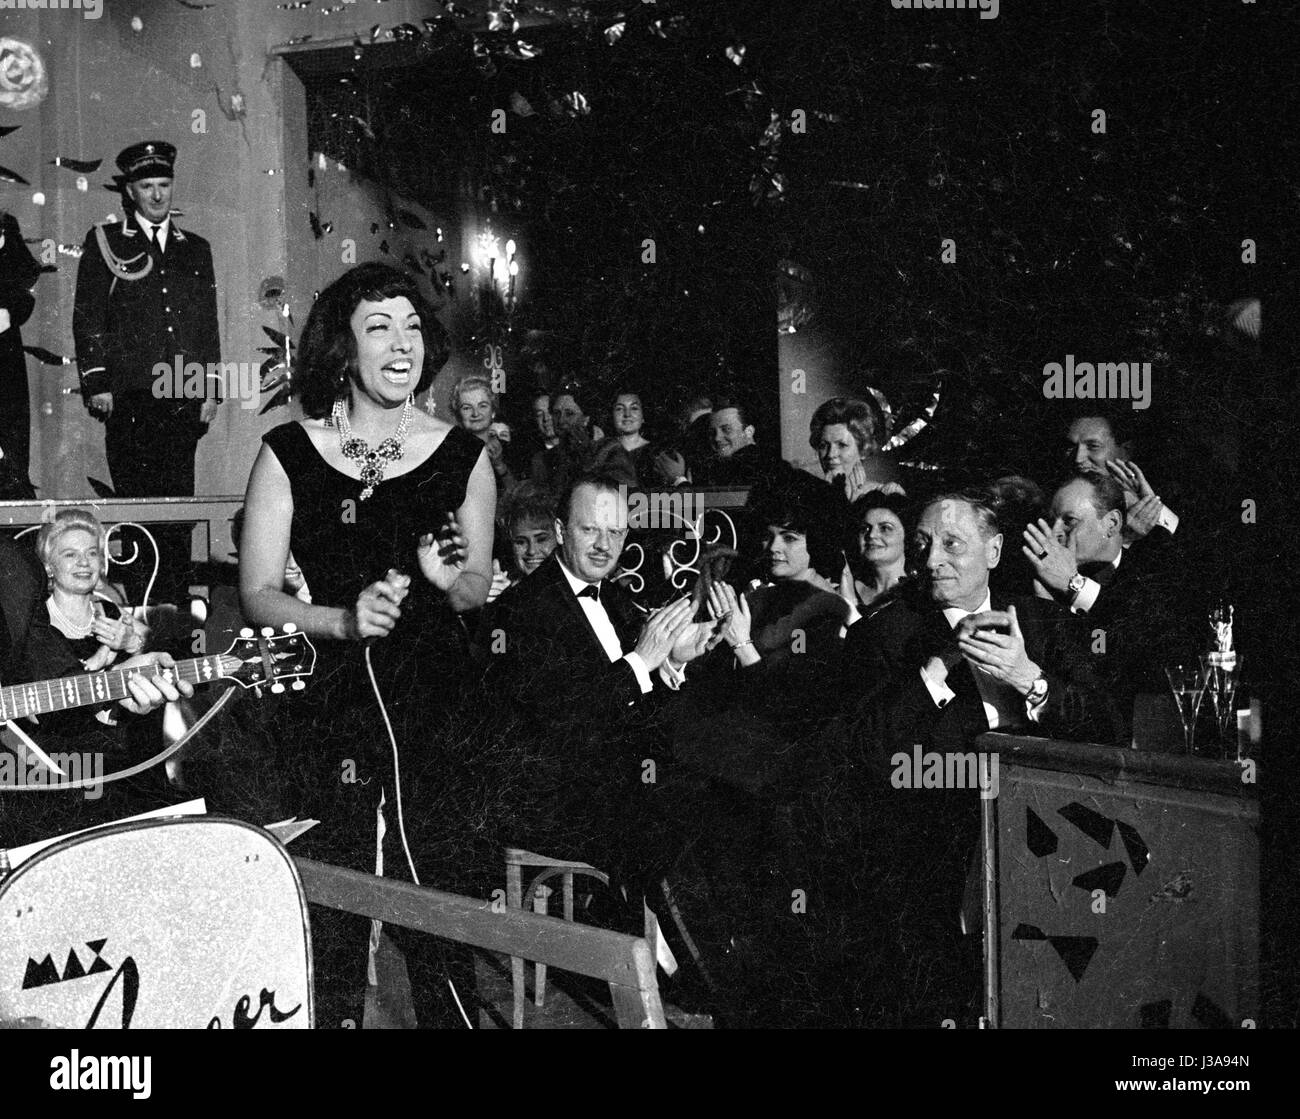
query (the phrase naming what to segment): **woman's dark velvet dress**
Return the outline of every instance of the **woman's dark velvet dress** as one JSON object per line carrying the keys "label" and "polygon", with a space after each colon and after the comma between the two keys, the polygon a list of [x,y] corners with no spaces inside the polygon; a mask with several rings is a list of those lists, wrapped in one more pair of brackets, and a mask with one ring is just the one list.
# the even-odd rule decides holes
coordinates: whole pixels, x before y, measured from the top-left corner
{"label": "woman's dark velvet dress", "polygon": [[[389,636],[366,643],[316,640],[317,666],[304,691],[276,697],[263,746],[275,760],[269,771],[244,775],[247,782],[274,784],[242,798],[277,814],[258,823],[293,815],[321,822],[293,843],[294,854],[375,874],[378,805],[384,797],[383,875],[411,880],[398,830],[397,800],[399,776],[406,832],[421,883],[454,888],[461,873],[458,836],[468,828],[442,799],[459,771],[445,724],[465,684],[469,661],[465,630],[445,597],[421,575],[416,551],[420,536],[436,531],[463,503],[483,442],[453,427],[436,450],[413,470],[381,482],[364,502],[359,499],[363,485],[327,464],[300,423],[280,425],[263,438],[289,477],[294,508],[290,544],[316,606],[352,608],[362,590],[394,569],[412,577],[399,622]],[[331,1028],[360,1012],[357,997],[365,960],[365,922],[312,907],[320,1028]],[[446,989],[428,938],[409,942],[398,934],[407,951],[421,1024],[447,1010],[429,1003]],[[400,751],[398,768],[364,662],[367,648]]]}

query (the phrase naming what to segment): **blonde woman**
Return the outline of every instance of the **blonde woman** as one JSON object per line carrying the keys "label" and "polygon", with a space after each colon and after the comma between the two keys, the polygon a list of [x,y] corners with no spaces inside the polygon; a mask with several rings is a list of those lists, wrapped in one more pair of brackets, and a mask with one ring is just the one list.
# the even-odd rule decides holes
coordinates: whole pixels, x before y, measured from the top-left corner
{"label": "blonde woman", "polygon": [[50,593],[45,602],[51,625],[67,638],[87,671],[98,671],[113,663],[121,652],[131,656],[142,652],[147,638],[147,628],[120,602],[105,580],[108,568],[107,535],[97,518],[85,509],[71,509],[59,511],[53,519],[42,525],[37,538],[37,554],[48,577]]}

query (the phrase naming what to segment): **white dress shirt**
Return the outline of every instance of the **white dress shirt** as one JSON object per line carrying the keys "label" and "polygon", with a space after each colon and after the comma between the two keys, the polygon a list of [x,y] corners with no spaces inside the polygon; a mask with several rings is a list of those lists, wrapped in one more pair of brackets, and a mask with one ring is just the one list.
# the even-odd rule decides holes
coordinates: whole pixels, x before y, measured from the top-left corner
{"label": "white dress shirt", "polygon": [[[990,729],[1022,723],[1025,715],[1036,723],[1043,704],[1032,705],[1015,688],[996,679],[975,664],[967,662],[980,695],[985,716]],[[956,696],[947,683],[929,675],[923,665],[920,671],[923,682],[938,708],[946,707]],[[988,592],[979,608],[973,612],[957,607],[944,609],[943,614],[950,627],[955,628],[961,620],[973,614],[992,610],[991,592]]]}
{"label": "white dress shirt", "polygon": [[[643,658],[635,651],[624,654],[616,631],[602,601],[588,596],[579,597],[579,592],[590,586],[599,586],[581,579],[570,571],[562,559],[557,555],[560,569],[574,594],[592,629],[611,663],[623,659],[633,671],[642,694],[646,694],[653,690],[653,682]],[[660,678],[669,687],[675,690],[679,687],[684,674],[680,671],[674,672],[666,660],[660,671]]]}
{"label": "white dress shirt", "polygon": [[156,224],[144,218],[138,212],[135,217],[146,238],[153,239],[154,228],[158,230],[158,242],[160,251],[165,251],[170,222],[170,216],[166,218],[160,223]]}
{"label": "white dress shirt", "polygon": [[[1071,611],[1075,613],[1088,613],[1095,604],[1102,588],[1098,582],[1088,577],[1085,577],[1083,586],[1070,605]],[[1123,555],[1123,548],[1111,562],[1112,568],[1117,570]]]}

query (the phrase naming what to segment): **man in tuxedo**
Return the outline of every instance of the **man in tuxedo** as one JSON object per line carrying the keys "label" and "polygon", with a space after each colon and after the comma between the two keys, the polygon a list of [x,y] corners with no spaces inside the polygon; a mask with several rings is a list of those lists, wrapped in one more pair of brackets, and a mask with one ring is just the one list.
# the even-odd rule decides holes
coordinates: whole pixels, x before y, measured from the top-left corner
{"label": "man in tuxedo", "polygon": [[511,839],[557,857],[580,858],[627,879],[673,853],[655,849],[669,844],[658,810],[665,801],[671,762],[661,744],[662,706],[683,683],[685,666],[708,648],[714,626],[693,622],[693,603],[686,597],[644,617],[621,586],[609,577],[618,564],[628,530],[627,490],[609,476],[583,475],[572,483],[558,505],[555,526],[558,547],[539,568],[501,596],[488,616],[484,645],[490,649],[488,679],[494,695],[511,699],[516,735],[521,728],[529,743],[526,814],[535,837]]}
{"label": "man in tuxedo", "polygon": [[1159,677],[1162,665],[1176,654],[1184,640],[1194,640],[1185,600],[1170,586],[1160,552],[1172,546],[1163,532],[1141,549],[1123,547],[1126,512],[1125,490],[1115,478],[1091,471],[1068,479],[1053,494],[1048,517],[1025,527],[1023,553],[1034,570],[1036,593],[1069,608],[1086,622],[1091,653],[1122,718],[1120,741],[1127,741],[1134,697],[1140,692],[1163,695],[1165,684]]}
{"label": "man in tuxedo", "polygon": [[972,735],[988,730],[1017,730],[1065,738],[1111,741],[1116,721],[1090,665],[1082,632],[1068,610],[1040,599],[992,594],[988,575],[1002,557],[1003,537],[987,496],[975,491],[945,494],[930,501],[921,513],[911,544],[920,575],[916,595],[899,598],[851,627],[845,640],[846,688],[858,696],[858,715],[867,717],[874,745],[889,754],[917,743],[940,750],[965,750]]}

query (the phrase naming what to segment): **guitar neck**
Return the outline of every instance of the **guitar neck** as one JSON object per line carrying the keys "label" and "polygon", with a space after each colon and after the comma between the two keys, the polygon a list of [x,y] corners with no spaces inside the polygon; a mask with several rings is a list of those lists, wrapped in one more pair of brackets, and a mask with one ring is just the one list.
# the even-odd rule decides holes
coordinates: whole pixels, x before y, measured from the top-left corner
{"label": "guitar neck", "polygon": [[[121,700],[131,695],[126,682],[133,676],[144,675],[139,669],[110,669],[101,672],[62,677],[0,688],[0,722],[8,720]],[[159,668],[148,674],[170,680],[185,680],[192,684],[211,683],[223,677],[223,655],[211,655],[179,662],[169,668]]]}

